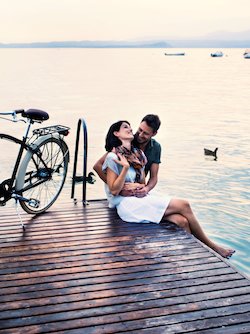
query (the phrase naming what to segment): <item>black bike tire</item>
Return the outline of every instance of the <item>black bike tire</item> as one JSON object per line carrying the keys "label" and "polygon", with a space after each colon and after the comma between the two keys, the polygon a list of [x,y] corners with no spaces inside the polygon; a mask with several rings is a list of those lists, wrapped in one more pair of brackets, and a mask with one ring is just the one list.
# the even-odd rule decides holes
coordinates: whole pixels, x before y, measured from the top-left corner
{"label": "black bike tire", "polygon": [[[55,143],[60,149],[62,153],[63,159],[63,170],[64,170],[60,185],[56,192],[48,203],[41,208],[33,208],[25,201],[20,200],[20,204],[24,211],[25,211],[30,214],[39,214],[49,209],[56,200],[61,192],[64,185],[67,174],[69,159],[69,154],[67,146],[62,140],[62,139],[55,137],[51,136],[48,138],[46,138],[37,145],[37,149],[38,147],[40,151],[42,147],[45,147],[45,145]],[[20,168],[25,168],[25,170],[24,177],[25,178],[27,171],[29,172],[28,166],[33,159],[39,159],[37,153],[33,152],[26,160],[21,166]],[[17,178],[17,184],[23,184],[25,183],[24,179],[23,180],[18,180],[19,175]],[[25,197],[25,192],[21,190],[22,191],[19,190],[20,195],[24,197]],[[21,176],[23,179],[23,174],[20,174]],[[50,181],[45,181],[48,182]]]}

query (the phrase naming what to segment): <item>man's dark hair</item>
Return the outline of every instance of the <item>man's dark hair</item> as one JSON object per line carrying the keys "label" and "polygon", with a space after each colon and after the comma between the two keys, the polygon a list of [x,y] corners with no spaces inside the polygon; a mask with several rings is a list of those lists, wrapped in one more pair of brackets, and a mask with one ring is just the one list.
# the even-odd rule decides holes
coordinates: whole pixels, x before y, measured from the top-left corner
{"label": "man's dark hair", "polygon": [[114,134],[115,131],[119,131],[122,124],[123,123],[127,123],[129,126],[130,124],[128,121],[122,120],[111,125],[106,136],[105,144],[105,148],[107,152],[110,152],[114,147],[118,147],[118,146],[122,145],[122,143]]}
{"label": "man's dark hair", "polygon": [[148,126],[152,128],[154,132],[157,132],[161,124],[161,122],[158,116],[158,115],[153,114],[149,114],[147,115],[143,118],[141,122],[146,122]]}

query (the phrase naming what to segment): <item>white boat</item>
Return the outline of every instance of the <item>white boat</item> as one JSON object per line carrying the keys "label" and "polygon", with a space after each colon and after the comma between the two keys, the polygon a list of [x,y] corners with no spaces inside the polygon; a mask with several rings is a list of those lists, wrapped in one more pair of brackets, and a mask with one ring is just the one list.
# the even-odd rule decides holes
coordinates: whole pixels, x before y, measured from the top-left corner
{"label": "white boat", "polygon": [[184,56],[185,54],[185,52],[182,52],[178,53],[165,53],[166,56]]}
{"label": "white boat", "polygon": [[245,57],[243,58],[250,59],[250,50],[246,50],[243,55]]}
{"label": "white boat", "polygon": [[211,57],[223,57],[223,52],[219,51],[215,51],[217,52],[211,53]]}

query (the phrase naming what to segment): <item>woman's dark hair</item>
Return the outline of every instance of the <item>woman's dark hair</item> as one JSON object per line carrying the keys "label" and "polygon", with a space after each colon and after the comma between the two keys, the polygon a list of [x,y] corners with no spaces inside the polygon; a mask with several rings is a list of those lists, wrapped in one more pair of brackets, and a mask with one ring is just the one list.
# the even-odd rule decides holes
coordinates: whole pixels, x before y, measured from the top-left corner
{"label": "woman's dark hair", "polygon": [[106,136],[105,145],[105,147],[106,151],[110,152],[114,147],[117,147],[123,144],[121,142],[114,134],[115,131],[119,131],[122,124],[123,123],[127,123],[129,126],[130,124],[128,121],[122,120],[111,125]]}
{"label": "woman's dark hair", "polygon": [[147,115],[143,118],[141,122],[145,121],[148,126],[151,127],[154,133],[157,132],[161,124],[161,122],[158,116],[158,115],[153,114],[149,114]]}

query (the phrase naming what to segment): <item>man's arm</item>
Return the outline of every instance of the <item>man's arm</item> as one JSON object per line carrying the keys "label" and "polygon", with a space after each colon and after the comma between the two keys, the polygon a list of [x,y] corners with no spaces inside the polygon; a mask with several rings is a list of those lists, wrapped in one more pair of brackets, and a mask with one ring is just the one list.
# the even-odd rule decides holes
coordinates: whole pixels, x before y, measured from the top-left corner
{"label": "man's arm", "polygon": [[107,154],[106,152],[94,165],[93,168],[97,173],[100,178],[106,183],[107,183],[107,178],[105,173],[103,172],[102,167],[103,164],[106,158]]}
{"label": "man's arm", "polygon": [[150,173],[149,179],[146,185],[146,187],[148,190],[149,191],[153,189],[156,185],[158,181],[158,174],[159,168],[159,164],[155,163],[154,162],[151,166],[149,173]]}
{"label": "man's arm", "polygon": [[147,183],[144,187],[140,189],[135,191],[135,196],[139,197],[143,197],[147,195],[148,192],[154,188],[158,181],[158,178],[159,164],[155,163],[153,163],[150,168],[149,174],[150,173],[148,182]]}

